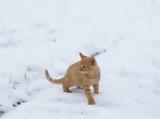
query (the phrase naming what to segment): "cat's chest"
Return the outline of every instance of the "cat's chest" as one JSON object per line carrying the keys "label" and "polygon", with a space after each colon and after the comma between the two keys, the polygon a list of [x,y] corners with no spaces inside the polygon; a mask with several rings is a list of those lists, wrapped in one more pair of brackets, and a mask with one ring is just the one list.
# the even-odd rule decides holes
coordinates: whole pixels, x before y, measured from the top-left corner
{"label": "cat's chest", "polygon": [[97,78],[89,78],[87,79],[83,79],[83,84],[92,85],[94,85],[98,83],[99,81],[99,79]]}

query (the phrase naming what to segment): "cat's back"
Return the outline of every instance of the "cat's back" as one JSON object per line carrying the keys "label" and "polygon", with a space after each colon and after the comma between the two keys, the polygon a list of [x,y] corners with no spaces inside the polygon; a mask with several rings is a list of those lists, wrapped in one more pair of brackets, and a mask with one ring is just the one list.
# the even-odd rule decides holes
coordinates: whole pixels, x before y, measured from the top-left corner
{"label": "cat's back", "polygon": [[70,65],[67,70],[65,77],[65,80],[69,86],[73,86],[77,85],[78,86],[82,84],[82,76],[79,71],[80,63],[81,62],[77,62],[75,63]]}
{"label": "cat's back", "polygon": [[79,74],[80,62],[79,61],[75,63],[70,65],[67,70],[66,75],[68,78],[73,79],[77,79],[75,78],[79,77],[80,73]]}
{"label": "cat's back", "polygon": [[79,60],[78,62],[75,63],[70,65],[67,70],[67,73],[76,72],[78,71],[80,64]]}

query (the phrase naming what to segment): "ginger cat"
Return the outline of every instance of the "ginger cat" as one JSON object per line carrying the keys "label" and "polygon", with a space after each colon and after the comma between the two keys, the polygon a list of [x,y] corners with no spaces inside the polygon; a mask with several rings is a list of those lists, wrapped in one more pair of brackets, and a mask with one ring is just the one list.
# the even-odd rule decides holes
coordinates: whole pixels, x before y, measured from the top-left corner
{"label": "ginger cat", "polygon": [[94,93],[97,94],[99,93],[99,89],[100,73],[100,69],[94,57],[93,56],[91,57],[86,56],[81,53],[80,54],[81,60],[69,66],[69,67],[64,77],[60,79],[56,80],[51,78],[51,77],[48,72],[48,70],[45,70],[45,74],[47,79],[51,82],[55,84],[62,84],[64,93],[65,92],[72,92],[68,89],[73,86],[82,87],[86,95],[88,100],[88,104],[91,105],[95,104],[95,102],[90,89],[90,86],[93,86],[94,90]]}

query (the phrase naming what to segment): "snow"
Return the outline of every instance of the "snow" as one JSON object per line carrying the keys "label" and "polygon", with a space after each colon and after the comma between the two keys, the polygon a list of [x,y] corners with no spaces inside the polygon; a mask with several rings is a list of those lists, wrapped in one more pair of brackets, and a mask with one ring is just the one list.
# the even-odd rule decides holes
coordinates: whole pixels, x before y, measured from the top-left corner
{"label": "snow", "polygon": [[[41,0],[1,0],[0,3],[0,86],[0,119],[34,119],[32,118],[44,119],[59,118],[57,119],[74,118],[95,119],[99,118],[104,119],[115,119],[119,118],[126,119],[160,119],[160,101],[160,57],[159,53],[160,49],[160,0],[114,0],[110,1],[102,0]],[[85,54],[91,55],[97,52],[104,52],[95,57],[101,69],[100,94],[94,96],[96,104],[91,106],[87,104],[87,100],[82,90],[72,88],[73,93],[63,93],[61,85],[53,85],[45,79],[44,71],[47,67],[52,76],[57,78],[63,76],[69,64],[76,62],[79,58],[78,54],[80,51]]]}

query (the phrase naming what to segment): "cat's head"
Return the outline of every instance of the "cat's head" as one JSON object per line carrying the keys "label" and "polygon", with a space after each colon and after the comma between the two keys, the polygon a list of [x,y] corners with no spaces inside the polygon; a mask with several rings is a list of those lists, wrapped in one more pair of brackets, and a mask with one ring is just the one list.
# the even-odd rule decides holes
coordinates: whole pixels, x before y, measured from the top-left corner
{"label": "cat's head", "polygon": [[94,57],[95,56],[88,57],[90,56],[85,56],[84,54],[80,53],[79,54],[81,59],[80,62],[80,71],[90,71],[93,66],[97,65],[97,63]]}

